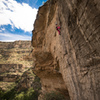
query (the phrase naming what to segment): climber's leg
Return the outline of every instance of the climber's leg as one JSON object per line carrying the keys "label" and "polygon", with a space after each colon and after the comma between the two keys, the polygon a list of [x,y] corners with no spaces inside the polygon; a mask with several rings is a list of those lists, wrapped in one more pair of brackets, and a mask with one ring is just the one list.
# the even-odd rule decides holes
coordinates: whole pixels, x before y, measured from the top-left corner
{"label": "climber's leg", "polygon": [[59,29],[58,31],[59,35],[61,35]]}

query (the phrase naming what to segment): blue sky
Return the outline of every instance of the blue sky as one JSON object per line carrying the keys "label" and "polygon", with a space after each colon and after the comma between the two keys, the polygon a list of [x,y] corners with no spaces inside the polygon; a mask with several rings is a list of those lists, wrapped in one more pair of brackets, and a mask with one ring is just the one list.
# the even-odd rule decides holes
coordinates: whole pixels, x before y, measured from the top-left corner
{"label": "blue sky", "polygon": [[48,0],[0,0],[0,41],[4,41],[9,42],[7,41],[23,40],[31,40],[33,27],[34,21],[35,21],[37,12],[39,7],[43,5],[43,3],[47,1]]}

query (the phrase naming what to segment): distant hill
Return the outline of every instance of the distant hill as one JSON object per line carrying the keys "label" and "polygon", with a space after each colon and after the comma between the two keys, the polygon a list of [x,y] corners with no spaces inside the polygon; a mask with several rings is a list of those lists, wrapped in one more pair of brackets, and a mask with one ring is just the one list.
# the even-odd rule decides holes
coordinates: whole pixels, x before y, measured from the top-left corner
{"label": "distant hill", "polygon": [[24,41],[18,40],[20,41],[10,42],[0,42],[0,49],[5,49],[3,48],[7,49],[18,48],[30,48],[31,46],[31,41]]}
{"label": "distant hill", "polygon": [[32,70],[33,62],[32,53],[33,49],[31,45],[31,41],[17,41],[13,42],[0,42],[0,100],[26,100],[27,97],[27,100],[31,100],[31,98],[34,98],[34,100],[37,100],[39,94],[38,91],[40,90],[41,86],[39,79],[33,72]]}
{"label": "distant hill", "polygon": [[21,64],[25,67],[31,67],[32,65],[32,61],[33,63],[32,59],[32,55],[31,54],[32,50],[31,41],[17,41],[13,42],[0,42],[0,64]]}
{"label": "distant hill", "polygon": [[[6,87],[8,86],[13,82],[17,81],[24,72],[28,70],[28,69],[32,67],[33,63],[33,61],[31,53],[32,49],[31,45],[31,41],[17,41],[13,42],[0,42],[0,87],[5,90],[8,89],[4,87],[6,86]],[[3,81],[3,86],[2,84]]]}

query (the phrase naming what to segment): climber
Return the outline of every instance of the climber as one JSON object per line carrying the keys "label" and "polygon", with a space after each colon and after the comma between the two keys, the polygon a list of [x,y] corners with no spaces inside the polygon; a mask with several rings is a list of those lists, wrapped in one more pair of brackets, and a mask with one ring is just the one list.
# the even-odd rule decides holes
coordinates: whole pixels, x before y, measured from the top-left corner
{"label": "climber", "polygon": [[60,31],[61,27],[56,24],[56,30],[58,31],[59,35],[61,35]]}

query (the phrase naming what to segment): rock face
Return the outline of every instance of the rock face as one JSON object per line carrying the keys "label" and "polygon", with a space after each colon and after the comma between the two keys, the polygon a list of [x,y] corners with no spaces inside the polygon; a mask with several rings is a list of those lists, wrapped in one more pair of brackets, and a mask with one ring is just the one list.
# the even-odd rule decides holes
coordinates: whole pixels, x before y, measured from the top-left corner
{"label": "rock face", "polygon": [[[34,48],[33,55],[35,59],[35,66],[34,71],[41,79],[42,86],[42,90],[46,92],[51,91],[59,91],[66,94],[66,96],[69,92],[70,99],[73,100],[100,100],[100,0],[48,0],[41,8],[40,6],[37,17],[34,26],[32,44]],[[55,22],[61,26],[61,34],[60,36],[56,30]]]}

